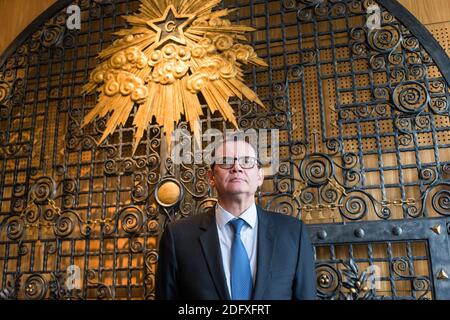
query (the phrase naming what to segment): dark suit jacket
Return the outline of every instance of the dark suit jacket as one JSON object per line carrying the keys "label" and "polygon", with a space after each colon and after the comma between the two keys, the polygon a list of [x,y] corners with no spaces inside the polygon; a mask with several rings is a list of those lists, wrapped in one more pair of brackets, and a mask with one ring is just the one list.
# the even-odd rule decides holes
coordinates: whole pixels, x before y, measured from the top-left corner
{"label": "dark suit jacket", "polygon": [[[156,299],[230,300],[230,298],[224,274],[214,208],[206,212],[173,222],[168,225],[161,238],[159,250],[159,259],[156,277]],[[260,300],[316,299],[316,279],[312,246],[305,226],[300,220],[281,214],[268,212],[257,206],[258,222],[258,235],[256,280],[252,299]]]}

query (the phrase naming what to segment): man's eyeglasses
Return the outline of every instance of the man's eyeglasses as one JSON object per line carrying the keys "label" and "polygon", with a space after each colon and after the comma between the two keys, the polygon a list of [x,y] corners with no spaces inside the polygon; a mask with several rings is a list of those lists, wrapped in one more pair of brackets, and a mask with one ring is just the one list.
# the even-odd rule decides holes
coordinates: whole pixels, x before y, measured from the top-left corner
{"label": "man's eyeglasses", "polygon": [[248,156],[244,156],[242,157],[237,158],[227,157],[223,157],[215,159],[213,165],[216,165],[223,169],[231,169],[234,165],[236,160],[241,168],[244,169],[252,169],[255,165],[259,165],[258,160],[254,157]]}

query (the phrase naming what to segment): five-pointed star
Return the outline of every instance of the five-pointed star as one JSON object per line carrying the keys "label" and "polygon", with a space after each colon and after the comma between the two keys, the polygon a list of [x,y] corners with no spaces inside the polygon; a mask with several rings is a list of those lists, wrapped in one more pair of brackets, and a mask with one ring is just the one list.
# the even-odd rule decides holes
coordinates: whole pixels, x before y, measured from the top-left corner
{"label": "five-pointed star", "polygon": [[157,33],[154,45],[151,47],[157,48],[166,42],[170,40],[177,42],[177,43],[185,45],[186,43],[183,30],[187,25],[194,17],[194,15],[179,15],[174,6],[170,4],[166,9],[162,17],[148,21],[147,25],[154,29]]}

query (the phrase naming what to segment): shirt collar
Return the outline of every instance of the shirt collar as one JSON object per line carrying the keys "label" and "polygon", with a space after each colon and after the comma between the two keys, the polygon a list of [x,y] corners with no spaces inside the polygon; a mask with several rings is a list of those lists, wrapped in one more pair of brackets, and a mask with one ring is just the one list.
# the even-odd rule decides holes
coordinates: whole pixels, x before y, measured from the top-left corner
{"label": "shirt collar", "polygon": [[[226,224],[230,221],[236,218],[236,217],[229,212],[223,208],[217,203],[215,211],[216,217],[216,222],[219,228],[223,229]],[[257,220],[257,211],[255,203],[254,203],[240,215],[239,218],[243,219],[252,229],[255,227]]]}

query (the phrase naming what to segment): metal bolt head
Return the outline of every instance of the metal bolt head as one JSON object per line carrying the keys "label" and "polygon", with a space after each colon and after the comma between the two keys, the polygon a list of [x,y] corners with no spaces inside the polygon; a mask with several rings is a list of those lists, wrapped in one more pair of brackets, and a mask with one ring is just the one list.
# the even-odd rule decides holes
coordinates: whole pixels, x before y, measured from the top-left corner
{"label": "metal bolt head", "polygon": [[325,230],[321,230],[317,232],[317,237],[321,240],[323,240],[327,238],[327,232]]}
{"label": "metal bolt head", "polygon": [[396,226],[392,228],[392,234],[396,236],[397,236],[401,235],[403,231],[401,227],[397,226]]}
{"label": "metal bolt head", "polygon": [[361,228],[359,228],[354,231],[354,235],[359,238],[363,238],[365,235],[365,231]]}

